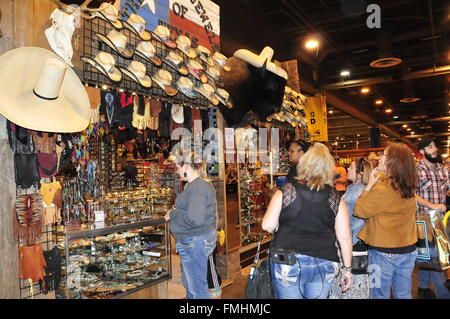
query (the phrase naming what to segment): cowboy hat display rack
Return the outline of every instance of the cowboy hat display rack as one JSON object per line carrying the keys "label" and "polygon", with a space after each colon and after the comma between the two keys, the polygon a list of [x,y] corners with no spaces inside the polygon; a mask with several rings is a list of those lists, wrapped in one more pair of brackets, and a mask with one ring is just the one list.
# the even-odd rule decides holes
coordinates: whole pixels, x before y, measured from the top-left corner
{"label": "cowboy hat display rack", "polygon": [[[87,59],[84,59],[82,71],[82,81],[87,85],[101,87],[104,89],[114,89],[120,91],[132,92],[139,95],[148,96],[162,101],[166,101],[186,106],[201,107],[210,107],[212,104],[207,98],[200,94],[196,93],[194,98],[186,96],[180,89],[174,96],[171,92],[163,90],[153,79],[160,69],[168,71],[172,77],[172,86],[176,88],[178,81],[182,75],[163,62],[159,67],[143,58],[142,54],[136,54],[136,52],[129,58],[117,52],[109,45],[104,42],[101,38],[107,38],[107,35],[115,28],[108,22],[100,18],[84,19],[84,38],[82,52],[81,56],[94,61],[99,52],[105,52],[111,55],[115,61],[114,67],[118,70],[127,70],[132,61],[136,61],[142,63],[146,69],[145,74],[151,77],[151,85],[146,87],[128,75],[130,72],[119,71],[121,75],[120,81],[114,81],[109,77],[105,75],[109,72],[100,66],[97,68],[90,63],[86,63]],[[134,51],[142,39],[137,35],[128,29],[122,28],[119,32],[127,37],[127,49]],[[160,58],[166,57],[172,49],[168,48],[153,37],[150,41],[155,49],[155,55]],[[186,75],[192,82],[195,88],[201,87],[202,83],[196,78],[190,74]],[[184,64],[188,64],[189,58],[180,50],[176,50],[177,54],[182,56]],[[98,34],[104,36],[99,38]],[[199,58],[196,59],[201,62]]]}

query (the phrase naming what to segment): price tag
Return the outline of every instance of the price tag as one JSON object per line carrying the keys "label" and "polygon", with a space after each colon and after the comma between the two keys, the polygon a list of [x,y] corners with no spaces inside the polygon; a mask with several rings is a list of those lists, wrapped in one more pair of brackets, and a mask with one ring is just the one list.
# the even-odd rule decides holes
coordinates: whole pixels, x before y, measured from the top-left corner
{"label": "price tag", "polygon": [[161,255],[161,253],[157,252],[145,251],[141,252],[143,253],[143,255],[155,257],[160,257]]}
{"label": "price tag", "polygon": [[94,211],[95,219],[94,219],[96,223],[100,222],[104,222],[105,218],[105,214],[104,211]]}

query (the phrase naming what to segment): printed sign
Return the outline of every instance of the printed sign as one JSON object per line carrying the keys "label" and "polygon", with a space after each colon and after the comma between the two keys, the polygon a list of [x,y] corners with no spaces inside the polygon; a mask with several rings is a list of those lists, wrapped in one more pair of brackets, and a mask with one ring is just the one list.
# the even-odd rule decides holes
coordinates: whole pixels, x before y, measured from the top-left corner
{"label": "printed sign", "polygon": [[213,52],[220,51],[220,6],[209,0],[122,0],[120,6],[121,18],[127,20],[130,15],[134,13],[139,15],[146,20],[146,28],[152,32],[158,25],[164,25],[170,29],[174,40],[179,35],[184,35],[190,38],[193,46],[203,45]]}
{"label": "printed sign", "polygon": [[325,95],[319,93],[312,97],[308,97],[305,110],[308,123],[308,129],[312,136],[311,141],[328,141],[328,133],[326,111],[326,100]]}

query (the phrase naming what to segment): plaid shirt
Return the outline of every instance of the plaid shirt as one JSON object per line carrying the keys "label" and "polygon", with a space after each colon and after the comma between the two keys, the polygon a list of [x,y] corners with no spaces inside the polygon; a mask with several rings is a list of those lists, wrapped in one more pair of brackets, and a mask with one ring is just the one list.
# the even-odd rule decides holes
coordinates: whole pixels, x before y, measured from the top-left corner
{"label": "plaid shirt", "polygon": [[[446,204],[446,196],[447,192],[450,188],[449,172],[447,168],[439,164],[436,164],[434,169],[430,169],[423,160],[418,163],[416,167],[417,171],[417,175],[416,194],[428,201],[435,204]],[[418,212],[425,212],[429,210],[429,208],[418,204]]]}

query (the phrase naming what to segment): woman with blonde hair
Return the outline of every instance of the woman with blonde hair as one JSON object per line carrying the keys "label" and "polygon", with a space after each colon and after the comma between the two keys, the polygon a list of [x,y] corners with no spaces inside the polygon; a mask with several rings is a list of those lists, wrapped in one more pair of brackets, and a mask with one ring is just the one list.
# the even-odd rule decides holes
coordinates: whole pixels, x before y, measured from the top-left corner
{"label": "woman with blonde hair", "polygon": [[[177,197],[174,209],[170,211],[165,215],[165,219],[170,221],[170,228],[175,238],[176,244],[176,249],[180,256],[182,272],[182,278],[188,299],[209,299],[210,295],[207,278],[208,272],[208,261],[216,246],[217,238],[217,221],[216,194],[213,186],[201,177],[202,172],[205,166],[204,162],[198,163],[193,162],[195,157],[192,153],[183,158],[178,157],[176,165],[178,174],[182,180],[188,182],[184,189]],[[215,272],[215,268],[210,270]]]}
{"label": "woman with blonde hair", "polygon": [[351,269],[352,251],[351,235],[347,210],[345,203],[341,201],[333,186],[334,172],[334,161],[327,147],[320,143],[315,143],[301,158],[297,166],[297,183],[293,184],[289,182],[274,194],[262,222],[263,229],[274,234],[270,254],[272,281],[276,297],[280,299],[323,299],[328,297],[329,291],[337,271],[339,259],[336,246],[336,238],[340,245],[343,261],[341,284],[344,291],[351,287],[352,279]]}
{"label": "woman with blonde hair", "polygon": [[374,270],[374,275],[378,277],[376,281],[378,284],[370,288],[371,299],[389,299],[392,287],[394,297],[400,299],[411,299],[412,275],[417,254],[416,249],[417,236],[416,219],[416,201],[415,197],[416,175],[415,161],[411,150],[405,145],[401,143],[391,143],[380,156],[379,167],[373,170],[368,183],[355,205],[354,212],[355,216],[366,219],[366,223],[357,236],[368,245],[368,258],[369,264]]}

